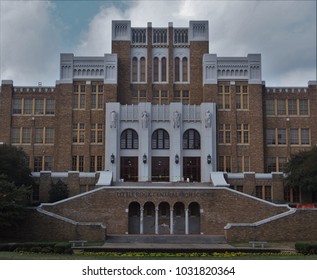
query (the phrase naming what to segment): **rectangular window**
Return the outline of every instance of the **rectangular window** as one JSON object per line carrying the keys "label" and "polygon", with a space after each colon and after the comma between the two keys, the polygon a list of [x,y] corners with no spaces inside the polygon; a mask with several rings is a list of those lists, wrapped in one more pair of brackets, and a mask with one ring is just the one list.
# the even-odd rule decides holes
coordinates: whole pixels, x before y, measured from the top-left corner
{"label": "rectangular window", "polygon": [[297,128],[291,128],[290,131],[290,144],[293,145],[298,145],[299,143],[299,129]]}
{"label": "rectangular window", "polygon": [[24,98],[24,101],[23,114],[27,115],[31,115],[33,112],[33,99],[31,98]]}
{"label": "rectangular window", "polygon": [[266,144],[269,145],[275,145],[276,143],[275,133],[275,129],[266,129]]}
{"label": "rectangular window", "polygon": [[84,170],[84,156],[72,156],[72,171],[78,171],[83,172]]}
{"label": "rectangular window", "polygon": [[34,159],[34,172],[41,172],[42,170],[42,156],[35,156]]}
{"label": "rectangular window", "polygon": [[271,186],[264,186],[265,194],[264,199],[268,201],[272,199],[272,197]]}
{"label": "rectangular window", "polygon": [[308,100],[306,99],[300,99],[299,102],[300,115],[307,115],[309,114],[308,109]]}
{"label": "rectangular window", "polygon": [[266,115],[275,115],[275,105],[274,107],[275,102],[274,99],[269,99],[265,101],[265,109]]}
{"label": "rectangular window", "polygon": [[25,144],[25,143],[27,144],[31,142],[31,128],[27,128],[25,127],[23,128],[22,129],[22,143]]}
{"label": "rectangular window", "polygon": [[54,142],[54,138],[55,132],[54,128],[46,128],[45,131],[45,144],[53,144]]}
{"label": "rectangular window", "polygon": [[12,101],[12,114],[21,114],[22,112],[22,98],[13,98]]}
{"label": "rectangular window", "polygon": [[248,86],[236,86],[236,108],[239,110],[248,110],[249,97],[248,96]]}
{"label": "rectangular window", "polygon": [[51,99],[46,99],[46,115],[54,115],[55,113],[55,100]]}
{"label": "rectangular window", "polygon": [[20,144],[20,128],[17,128],[15,127],[11,129],[11,143],[14,144]]}
{"label": "rectangular window", "polygon": [[227,172],[231,172],[231,156],[219,156],[218,159],[218,170],[220,171]]}
{"label": "rectangular window", "polygon": [[284,128],[278,128],[277,132],[278,134],[277,133],[278,139],[278,144],[281,145],[285,145],[286,143],[286,129]]}
{"label": "rectangular window", "polygon": [[73,102],[73,109],[85,109],[86,104],[86,100],[85,85],[74,85]]}
{"label": "rectangular window", "polygon": [[256,186],[256,197],[262,199],[263,195],[263,193],[262,186]]}
{"label": "rectangular window", "polygon": [[99,124],[91,124],[91,143],[102,143],[103,141],[103,124],[101,123],[97,123]]}
{"label": "rectangular window", "polygon": [[90,172],[95,172],[95,156],[90,156]]}
{"label": "rectangular window", "polygon": [[308,145],[310,144],[309,129],[307,128],[301,128],[301,144],[304,145]]}
{"label": "rectangular window", "polygon": [[102,171],[103,170],[102,165],[103,161],[103,157],[101,156],[91,156],[90,159],[90,172]]}
{"label": "rectangular window", "polygon": [[189,104],[190,100],[190,94],[188,90],[175,90],[174,92],[173,101],[175,102],[179,102],[183,104]]}
{"label": "rectangular window", "polygon": [[237,172],[249,172],[250,170],[250,157],[248,156],[238,156],[237,161],[237,170],[238,168]]}
{"label": "rectangular window", "polygon": [[229,124],[220,124],[219,127],[218,140],[219,144],[230,144],[231,142],[231,125]]}
{"label": "rectangular window", "polygon": [[219,109],[222,110],[230,110],[231,106],[230,105],[230,87],[228,86],[218,86],[218,104],[217,104]]}
{"label": "rectangular window", "polygon": [[132,104],[137,104],[141,102],[146,102],[147,100],[147,94],[146,90],[132,90]]}
{"label": "rectangular window", "polygon": [[43,142],[43,128],[35,128],[35,143],[38,144],[42,144]]}
{"label": "rectangular window", "polygon": [[277,114],[280,115],[286,115],[286,100],[284,99],[277,99]]}
{"label": "rectangular window", "polygon": [[295,99],[288,99],[288,115],[297,115],[297,100]]}
{"label": "rectangular window", "polygon": [[249,125],[247,124],[237,124],[237,143],[240,144],[249,144]]}
{"label": "rectangular window", "polygon": [[44,159],[44,170],[47,171],[51,171],[53,168],[53,157],[51,156],[45,156]]}
{"label": "rectangular window", "polygon": [[287,167],[287,158],[285,157],[278,157],[278,167],[277,171],[280,172],[285,172]]}
{"label": "rectangular window", "polygon": [[277,170],[276,159],[275,157],[267,157],[266,160],[266,168],[265,172],[269,173],[274,172],[278,171]]}
{"label": "rectangular window", "polygon": [[85,141],[85,127],[84,123],[74,123],[73,126],[73,143],[84,143]]}
{"label": "rectangular window", "polygon": [[44,99],[35,99],[35,114],[38,115],[43,115],[44,113]]}

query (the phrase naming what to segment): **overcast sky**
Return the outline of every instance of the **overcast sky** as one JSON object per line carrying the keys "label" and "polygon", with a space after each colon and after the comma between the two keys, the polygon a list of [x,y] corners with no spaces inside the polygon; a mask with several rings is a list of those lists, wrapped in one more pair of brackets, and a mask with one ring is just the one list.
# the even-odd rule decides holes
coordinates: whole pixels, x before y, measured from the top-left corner
{"label": "overcast sky", "polygon": [[59,53],[64,52],[70,52],[76,55],[99,56],[111,52],[111,20],[131,20],[133,27],[146,27],[148,22],[152,22],[152,27],[167,27],[169,22],[173,22],[173,27],[188,27],[190,20],[209,20],[209,53],[215,53],[219,56],[245,56],[249,53],[262,53],[262,78],[268,86],[306,86],[309,80],[316,80],[316,0],[308,1],[200,1],[153,1],[46,1],[36,0],[28,1],[0,0],[0,80],[13,80],[15,86],[35,86],[41,81],[43,85],[52,86],[59,77]]}

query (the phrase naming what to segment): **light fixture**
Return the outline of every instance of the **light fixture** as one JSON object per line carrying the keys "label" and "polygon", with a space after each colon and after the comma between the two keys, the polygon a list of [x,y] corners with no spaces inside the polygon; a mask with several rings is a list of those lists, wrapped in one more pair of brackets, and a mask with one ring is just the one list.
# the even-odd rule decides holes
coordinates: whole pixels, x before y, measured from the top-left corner
{"label": "light fixture", "polygon": [[115,162],[115,158],[114,154],[111,154],[110,159],[111,163],[114,164]]}
{"label": "light fixture", "polygon": [[178,164],[179,162],[179,155],[177,153],[175,156],[175,163]]}
{"label": "light fixture", "polygon": [[143,156],[143,163],[146,164],[147,162],[147,157],[145,153]]}
{"label": "light fixture", "polygon": [[210,164],[211,164],[211,155],[209,153],[207,156],[207,163]]}

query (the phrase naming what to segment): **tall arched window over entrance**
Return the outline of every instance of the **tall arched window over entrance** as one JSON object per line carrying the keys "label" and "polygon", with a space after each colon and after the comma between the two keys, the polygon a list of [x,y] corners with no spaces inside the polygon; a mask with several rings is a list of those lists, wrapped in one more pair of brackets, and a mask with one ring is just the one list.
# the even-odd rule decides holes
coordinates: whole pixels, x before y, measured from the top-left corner
{"label": "tall arched window over entrance", "polygon": [[163,129],[158,129],[154,131],[152,135],[152,149],[169,149],[170,147],[169,135],[167,131]]}
{"label": "tall arched window over entrance", "polygon": [[200,135],[198,131],[194,129],[189,129],[185,131],[183,135],[183,149],[200,149],[201,147]]}
{"label": "tall arched window over entrance", "polygon": [[145,82],[146,80],[146,61],[144,57],[143,56],[140,60],[140,82]]}
{"label": "tall arched window over entrance", "polygon": [[159,61],[158,57],[155,57],[153,61],[153,80],[154,82],[158,82],[159,80]]}
{"label": "tall arched window over entrance", "polygon": [[120,148],[123,149],[138,149],[138,135],[136,131],[132,129],[126,129],[121,133],[120,142]]}
{"label": "tall arched window over entrance", "polygon": [[137,82],[138,80],[138,61],[137,57],[133,57],[132,62],[132,82]]}

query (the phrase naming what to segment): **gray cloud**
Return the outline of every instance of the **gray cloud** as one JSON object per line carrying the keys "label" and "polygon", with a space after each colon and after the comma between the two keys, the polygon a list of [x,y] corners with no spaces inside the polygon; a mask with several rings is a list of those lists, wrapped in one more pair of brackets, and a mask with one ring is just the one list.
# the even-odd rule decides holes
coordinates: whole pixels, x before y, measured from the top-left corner
{"label": "gray cloud", "polygon": [[[111,52],[111,21],[120,19],[131,20],[133,26],[146,26],[148,22],[152,22],[154,27],[165,27],[170,21],[175,26],[188,26],[188,21],[200,19],[209,20],[210,40],[210,53],[215,53],[219,56],[245,56],[249,53],[262,53],[262,77],[268,86],[306,86],[308,80],[316,80],[316,1],[191,1],[131,1],[123,9],[116,6],[102,8],[90,22],[81,36],[80,44],[73,49],[74,55],[100,55]],[[2,63],[2,79],[10,77],[15,80],[27,83],[36,83],[40,78],[55,81],[58,77],[58,54],[61,47],[61,28],[51,12],[52,5],[32,1],[30,5],[36,6],[42,13],[39,20],[34,19],[36,12],[26,9],[20,9],[20,14],[5,13],[5,23],[13,26],[14,30],[18,36],[12,35],[11,28],[9,34],[5,34],[4,28],[2,37],[6,37],[6,41],[2,47],[2,55],[6,63]],[[24,32],[27,27],[35,32],[31,33]],[[27,69],[31,70],[25,75]]]}

